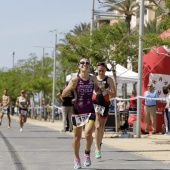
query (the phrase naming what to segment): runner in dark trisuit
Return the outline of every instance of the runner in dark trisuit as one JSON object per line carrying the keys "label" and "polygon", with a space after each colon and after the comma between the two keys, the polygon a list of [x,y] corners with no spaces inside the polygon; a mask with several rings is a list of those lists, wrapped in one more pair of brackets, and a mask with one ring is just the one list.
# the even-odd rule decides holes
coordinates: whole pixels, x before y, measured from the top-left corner
{"label": "runner in dark trisuit", "polygon": [[101,149],[102,139],[104,134],[105,126],[108,116],[110,105],[110,96],[111,98],[116,96],[116,91],[114,83],[112,78],[105,75],[105,73],[107,70],[108,69],[106,64],[103,62],[98,62],[97,67],[97,74],[98,72],[97,78],[98,84],[101,90],[100,89],[100,93],[96,94],[93,95],[93,101],[95,105],[96,118],[95,127],[95,140],[96,148],[95,155],[96,159],[102,158],[101,157]]}
{"label": "runner in dark trisuit", "polygon": [[79,153],[80,145],[80,141],[82,134],[82,128],[85,124],[85,130],[84,130],[86,142],[85,151],[84,158],[85,156],[84,166],[89,166],[91,165],[90,154],[91,146],[93,142],[92,131],[93,133],[94,127],[95,117],[95,113],[92,100],[93,89],[95,89],[95,91],[99,91],[99,88],[97,84],[97,80],[95,76],[91,76],[90,73],[90,63],[88,59],[84,58],[83,58],[78,62],[78,67],[79,71],[77,77],[73,78],[69,83],[67,87],[63,90],[62,97],[65,97],[72,90],[74,90],[76,99],[76,101],[74,105],[74,112],[72,116],[73,128],[74,135],[72,144],[74,151],[75,158],[74,159],[74,169],[80,169],[81,165]]}

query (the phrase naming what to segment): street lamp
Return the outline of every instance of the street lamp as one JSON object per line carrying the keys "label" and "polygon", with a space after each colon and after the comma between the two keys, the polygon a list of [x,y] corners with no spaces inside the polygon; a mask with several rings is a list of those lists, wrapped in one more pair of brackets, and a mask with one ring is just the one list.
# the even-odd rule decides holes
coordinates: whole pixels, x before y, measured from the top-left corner
{"label": "street lamp", "polygon": [[45,46],[32,46],[38,48],[42,48],[43,49],[42,60],[42,64],[43,74],[44,76],[44,64],[45,50],[47,48],[53,48],[55,47]]}
{"label": "street lamp", "polygon": [[[55,47],[43,46],[32,46],[38,48],[42,48],[43,49],[42,62],[42,78],[44,75],[44,60],[45,52],[45,48],[53,48]],[[44,91],[41,91],[40,96],[40,103],[39,101],[40,105],[40,121],[42,117],[42,92],[44,96]],[[46,113],[44,109],[44,116],[46,116]]]}
{"label": "street lamp", "polygon": [[55,110],[54,106],[55,102],[56,88],[56,64],[57,50],[57,33],[55,36],[55,43],[54,52],[54,56],[53,71],[53,83],[52,98],[52,122],[54,122],[54,110]]}
{"label": "street lamp", "polygon": [[[139,46],[138,57],[139,55],[138,64],[138,90],[137,88],[138,93],[137,93],[139,97],[140,95],[141,97],[142,91],[142,65],[143,49],[143,43],[141,37],[143,35],[144,31],[144,0],[140,0],[140,19],[139,36]],[[136,128],[137,132],[137,136],[138,138],[140,137],[141,129],[141,101],[138,96],[138,98],[137,99],[137,130]]]}
{"label": "street lamp", "polygon": [[14,62],[15,56],[15,52],[11,52],[10,54],[12,55],[13,59],[13,63],[12,68],[14,68]]}

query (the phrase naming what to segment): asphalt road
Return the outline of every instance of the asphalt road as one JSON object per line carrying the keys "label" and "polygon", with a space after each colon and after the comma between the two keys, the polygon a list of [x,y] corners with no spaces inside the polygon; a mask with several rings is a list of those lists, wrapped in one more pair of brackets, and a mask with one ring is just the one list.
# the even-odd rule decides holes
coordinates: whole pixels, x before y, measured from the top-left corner
{"label": "asphalt road", "polygon": [[[47,127],[33,125],[28,123],[25,124],[23,133],[19,131],[19,122],[15,120],[12,120],[12,128],[7,130],[7,120],[4,116],[3,124],[0,128],[0,170],[63,170],[73,170],[73,161],[74,159],[72,145],[71,147],[72,140],[72,136],[66,133],[61,132],[53,130]],[[170,169],[170,165],[161,161],[157,160],[148,159],[146,158],[125,150],[118,149],[104,145],[102,147],[102,159],[96,160],[94,154],[95,148],[93,143],[91,152],[91,156],[92,164],[90,167],[84,167],[83,164],[84,146],[85,148],[85,140],[86,139],[82,138],[81,143],[81,148],[80,152],[82,165],[82,169],[99,170],[127,169],[156,169],[154,170],[163,169]]]}

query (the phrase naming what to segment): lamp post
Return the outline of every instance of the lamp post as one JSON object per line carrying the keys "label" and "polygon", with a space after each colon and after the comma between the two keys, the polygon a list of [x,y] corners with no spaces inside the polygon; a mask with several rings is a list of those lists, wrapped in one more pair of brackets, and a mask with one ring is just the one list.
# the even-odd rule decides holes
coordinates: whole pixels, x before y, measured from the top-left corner
{"label": "lamp post", "polygon": [[15,52],[12,53],[13,57],[13,67],[14,69],[14,64],[15,56]]}
{"label": "lamp post", "polygon": [[[143,50],[143,43],[141,37],[143,35],[144,31],[144,0],[140,0],[140,19],[139,36],[139,46],[138,57],[139,55],[138,64],[138,91],[137,89],[138,93],[137,92],[138,96],[141,96],[142,92],[142,66]],[[137,137],[140,138],[141,128],[141,101],[138,97],[137,100],[137,127],[136,129],[137,133]]]}
{"label": "lamp post", "polygon": [[91,31],[91,35],[94,28],[94,8],[95,0],[92,0],[92,10],[91,23],[91,29],[90,27]]}
{"label": "lamp post", "polygon": [[14,68],[14,64],[15,56],[15,52],[10,52],[11,56],[12,54],[13,59],[11,60],[13,60],[12,64],[12,68]]}
{"label": "lamp post", "polygon": [[[38,48],[42,48],[43,49],[42,60],[42,78],[44,75],[44,62],[45,52],[45,48],[53,48],[55,47],[43,46],[32,46]],[[42,96],[42,92],[44,96],[44,91],[41,91],[39,95],[40,97],[39,96],[40,100],[39,104],[40,106],[40,121],[42,117],[42,97],[45,97],[43,96]],[[46,117],[46,112],[44,108],[44,117]]]}
{"label": "lamp post", "polygon": [[55,111],[54,104],[55,100],[56,88],[56,64],[57,50],[57,33],[55,36],[55,43],[54,52],[54,56],[53,71],[53,83],[52,98],[52,122],[54,122],[54,109]]}

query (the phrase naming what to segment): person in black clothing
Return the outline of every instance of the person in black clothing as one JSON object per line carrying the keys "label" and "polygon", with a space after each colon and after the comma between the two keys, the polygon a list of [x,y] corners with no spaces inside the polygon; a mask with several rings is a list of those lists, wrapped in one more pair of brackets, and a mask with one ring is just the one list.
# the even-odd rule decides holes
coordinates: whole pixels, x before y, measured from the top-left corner
{"label": "person in black clothing", "polygon": [[96,159],[102,158],[101,157],[101,146],[104,133],[105,125],[108,118],[110,106],[110,96],[111,98],[116,96],[116,91],[114,83],[112,78],[105,75],[105,74],[108,69],[106,64],[104,63],[106,62],[98,62],[97,65],[97,73],[98,73],[97,77],[98,85],[100,88],[100,92],[96,94],[95,92],[93,95],[93,101],[95,108],[96,119],[95,124],[95,140],[96,148],[95,155]]}
{"label": "person in black clothing", "polygon": [[69,131],[72,132],[72,122],[71,117],[73,113],[73,109],[74,97],[74,92],[72,91],[65,97],[62,98],[61,95],[62,97],[62,91],[64,90],[60,90],[60,92],[56,95],[61,99],[62,103],[62,115],[63,123],[63,127],[62,131],[65,132],[66,132],[67,128],[67,121],[69,126]]}

